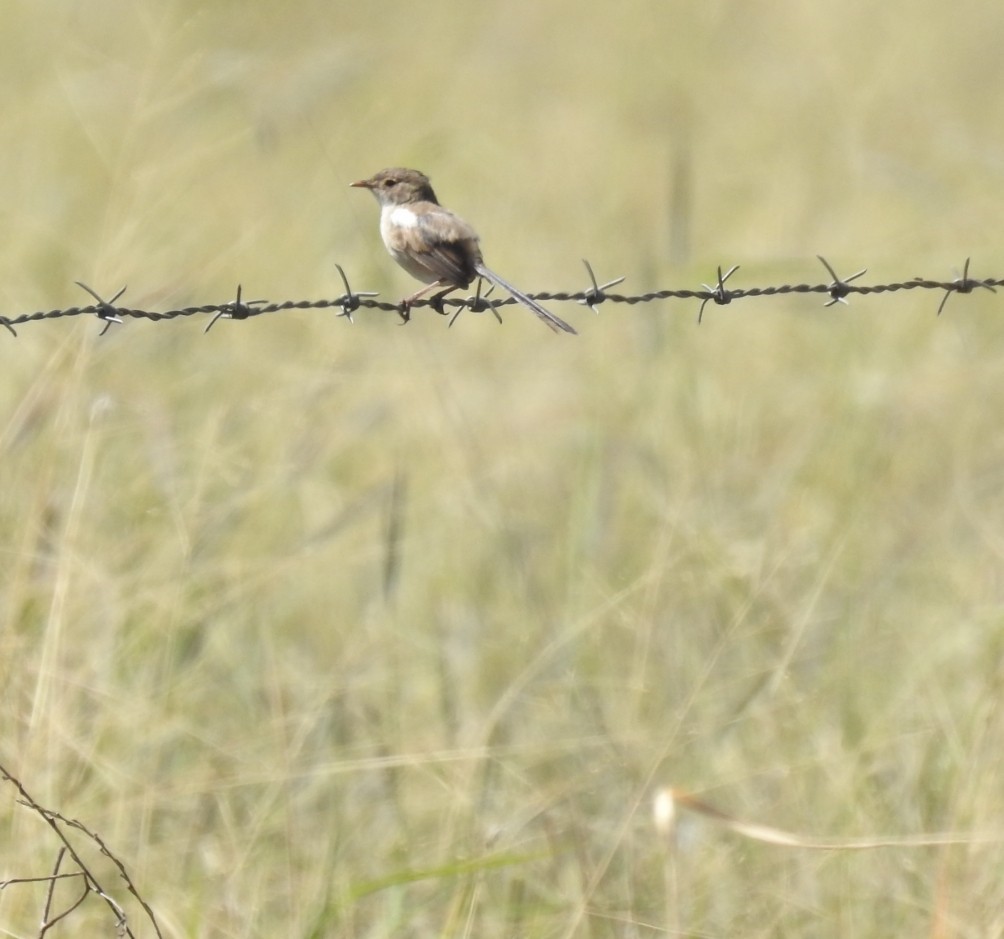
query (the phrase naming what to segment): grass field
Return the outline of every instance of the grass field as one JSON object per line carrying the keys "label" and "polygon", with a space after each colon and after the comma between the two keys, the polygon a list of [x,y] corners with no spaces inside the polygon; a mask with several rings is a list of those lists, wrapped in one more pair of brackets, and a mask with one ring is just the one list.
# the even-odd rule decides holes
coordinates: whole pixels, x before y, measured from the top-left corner
{"label": "grass field", "polygon": [[[523,309],[446,322],[424,310],[404,329],[390,313],[291,312],[241,321],[128,322],[102,336],[93,318],[47,320],[0,336],[0,759],[39,803],[98,832],[154,911],[164,937],[1004,937],[1004,296],[981,290],[965,297],[910,290],[824,309],[819,296],[709,306],[699,327],[694,303],[552,307],[581,334],[555,337]],[[0,151],[0,314],[87,304],[73,280],[150,310],[247,298],[310,299],[341,294],[335,262],[362,288],[394,301],[415,286],[382,252],[373,200],[347,184],[390,164],[428,171],[442,200],[479,227],[488,263],[528,291],[585,289],[582,257],[630,293],[711,282],[717,265],[741,264],[734,286],[827,280],[814,255],[874,282],[956,277],[971,254],[974,277],[1002,277],[1004,12],[980,3],[711,4],[531,2],[397,4],[12,1],[0,13],[6,144]],[[771,846],[684,811],[670,837],[653,825],[652,799],[669,785],[743,820],[838,844],[886,837],[904,844],[854,851]],[[51,873],[60,842],[10,784],[0,787],[0,881]],[[0,888],[0,936],[38,936],[47,885],[19,883]],[[69,834],[138,937],[155,931],[111,864],[80,831]],[[111,935],[115,920],[93,896],[48,935]],[[68,908],[81,884],[58,887],[53,909]],[[939,832],[959,836],[954,844],[909,844]]]}

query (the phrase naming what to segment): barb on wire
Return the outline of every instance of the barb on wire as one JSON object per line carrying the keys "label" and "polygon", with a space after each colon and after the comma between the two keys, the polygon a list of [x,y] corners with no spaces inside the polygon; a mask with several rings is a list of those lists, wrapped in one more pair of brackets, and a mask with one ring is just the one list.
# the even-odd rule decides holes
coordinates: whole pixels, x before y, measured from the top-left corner
{"label": "barb on wire", "polygon": [[345,289],[345,293],[340,301],[342,312],[338,316],[347,318],[350,323],[354,322],[352,314],[359,308],[362,303],[362,298],[366,298],[379,296],[378,292],[364,292],[354,293],[351,289],[347,276],[341,266],[336,263],[335,266],[343,283]]}
{"label": "barb on wire", "polygon": [[621,283],[625,280],[625,276],[620,276],[601,285],[598,284],[592,268],[588,260],[582,259],[592,285],[585,293],[584,297],[577,301],[582,305],[588,306],[595,314],[599,313],[597,307],[607,299],[606,290]]}
{"label": "barb on wire", "polygon": [[[459,301],[458,308],[449,321],[448,328],[452,327],[461,312],[468,308],[471,312],[482,312],[489,310],[501,325],[502,319],[496,308],[496,303],[486,299],[494,291],[495,285],[490,282],[482,297],[483,278],[478,277],[475,294]],[[437,311],[444,315],[448,312],[441,308],[442,300]]]}
{"label": "barb on wire", "polygon": [[727,290],[725,286],[726,281],[739,269],[739,265],[733,265],[723,276],[721,265],[717,269],[717,285],[713,287],[707,284],[701,284],[708,293],[703,300],[699,309],[698,324],[702,323],[704,308],[709,300],[713,300],[719,305],[728,305],[739,293]]}
{"label": "barb on wire", "polygon": [[[775,297],[793,294],[818,294],[828,298],[824,306],[845,303],[851,294],[874,295],[911,290],[936,290],[944,293],[937,311],[940,316],[951,294],[969,294],[980,288],[996,293],[996,288],[1004,286],[1004,279],[975,279],[970,276],[970,259],[966,260],[961,277],[946,281],[918,277],[902,282],[863,284],[858,280],[868,272],[862,269],[845,278],[838,276],[833,266],[821,255],[816,256],[829,275],[829,282],[784,284],[743,288],[729,288],[726,283],[739,268],[736,264],[726,271],[719,267],[715,284],[701,284],[700,289],[668,288],[635,295],[625,295],[609,292],[611,288],[624,281],[621,276],[600,285],[588,261],[583,261],[591,283],[587,289],[578,291],[540,292],[529,296],[539,302],[558,301],[575,302],[596,311],[600,303],[636,305],[668,300],[700,300],[697,322],[701,323],[707,302],[723,305],[756,297]],[[104,322],[103,335],[112,323],[121,323],[127,318],[140,318],[157,321],[200,315],[211,316],[206,332],[221,318],[241,320],[264,314],[307,309],[338,309],[340,315],[352,321],[357,310],[364,308],[396,313],[407,323],[412,308],[428,307],[450,318],[451,326],[462,310],[482,311],[490,308],[497,319],[501,307],[519,302],[511,296],[488,300],[489,291],[479,286],[474,296],[463,299],[422,298],[410,304],[406,316],[400,303],[380,300],[375,292],[353,290],[343,268],[336,266],[346,292],[332,299],[271,301],[243,301],[240,285],[235,300],[221,304],[194,306],[163,311],[128,309],[116,305],[125,288],[106,301],[86,284],[75,282],[95,300],[94,305],[28,313],[15,316],[0,315],[0,324],[17,338],[16,326],[35,321],[94,314]]]}
{"label": "barb on wire", "polygon": [[963,273],[961,279],[954,280],[945,293],[938,308],[937,315],[940,316],[952,292],[963,294],[969,294],[977,287],[982,287],[996,293],[994,286],[989,283],[980,281],[973,281],[969,279],[968,275],[971,258],[967,258],[964,264]]}
{"label": "barb on wire", "polygon": [[867,273],[866,268],[860,270],[843,281],[838,275],[833,268],[823,256],[817,255],[818,259],[823,265],[833,279],[828,289],[830,300],[824,306],[829,307],[837,303],[847,304],[846,297],[851,291],[850,283]]}
{"label": "barb on wire", "polygon": [[255,305],[264,304],[265,300],[242,301],[242,285],[238,283],[236,298],[232,303],[227,304],[216,312],[204,330],[206,334],[220,318],[225,318],[239,320],[245,319],[252,315]]}
{"label": "barb on wire", "polygon": [[123,286],[113,297],[110,301],[106,301],[90,287],[83,282],[75,281],[75,283],[93,297],[96,302],[96,306],[93,312],[106,323],[99,335],[102,336],[106,333],[113,323],[122,324],[124,320],[118,315],[119,311],[114,307],[114,303],[125,293],[127,286]]}

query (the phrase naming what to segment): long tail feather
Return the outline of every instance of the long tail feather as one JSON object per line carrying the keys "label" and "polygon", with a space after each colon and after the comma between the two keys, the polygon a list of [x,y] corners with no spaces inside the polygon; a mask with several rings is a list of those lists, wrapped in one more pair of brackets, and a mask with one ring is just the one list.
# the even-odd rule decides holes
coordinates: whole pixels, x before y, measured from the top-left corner
{"label": "long tail feather", "polygon": [[558,317],[552,314],[536,301],[528,296],[482,263],[475,264],[475,269],[479,275],[501,287],[521,303],[527,307],[555,332],[560,330],[572,334],[577,334],[575,329]]}

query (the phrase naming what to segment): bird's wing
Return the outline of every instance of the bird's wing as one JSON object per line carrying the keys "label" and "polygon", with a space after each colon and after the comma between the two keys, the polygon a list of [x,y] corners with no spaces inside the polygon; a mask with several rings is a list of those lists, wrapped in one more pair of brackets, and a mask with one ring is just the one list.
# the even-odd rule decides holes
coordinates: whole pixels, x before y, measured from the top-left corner
{"label": "bird's wing", "polygon": [[436,278],[465,288],[476,276],[475,266],[482,261],[477,234],[470,225],[450,211],[432,203],[425,203],[416,214],[418,232],[423,249],[418,259]]}

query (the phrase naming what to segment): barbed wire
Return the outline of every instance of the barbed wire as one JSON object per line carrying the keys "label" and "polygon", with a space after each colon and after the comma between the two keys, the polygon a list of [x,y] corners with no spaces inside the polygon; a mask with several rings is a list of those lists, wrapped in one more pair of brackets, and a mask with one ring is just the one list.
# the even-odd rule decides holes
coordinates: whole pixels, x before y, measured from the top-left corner
{"label": "barbed wire", "polygon": [[[211,320],[204,329],[207,333],[219,319],[243,320],[262,315],[295,310],[339,308],[338,315],[352,321],[354,313],[363,308],[397,313],[405,323],[410,317],[410,308],[431,307],[441,314],[450,315],[447,305],[455,308],[449,325],[465,310],[475,312],[492,311],[501,322],[497,308],[520,302],[512,297],[493,299],[481,295],[480,280],[474,296],[441,300],[423,298],[406,308],[403,304],[374,299],[380,295],[372,291],[353,291],[342,266],[335,264],[345,289],[345,293],[333,299],[270,301],[242,299],[242,287],[238,285],[235,300],[219,304],[208,304],[163,311],[136,309],[118,306],[117,302],[126,290],[125,285],[108,300],[80,281],[74,282],[94,299],[93,304],[23,314],[11,317],[0,315],[0,324],[16,337],[16,326],[48,319],[92,315],[104,323],[101,336],[113,325],[131,317],[157,322],[198,315],[211,315]],[[816,255],[832,279],[825,283],[806,283],[740,288],[727,287],[727,282],[740,268],[736,264],[724,272],[719,265],[714,284],[701,283],[701,289],[662,289],[636,295],[610,294],[609,289],[623,282],[624,276],[599,284],[588,261],[583,261],[591,283],[586,289],[578,291],[547,291],[529,295],[538,302],[569,301],[586,306],[596,312],[602,303],[634,305],[670,299],[700,300],[697,319],[701,323],[707,303],[727,305],[740,300],[796,294],[817,294],[829,296],[825,307],[847,302],[848,296],[880,294],[911,290],[936,290],[944,293],[936,312],[940,315],[952,294],[967,295],[979,287],[993,292],[1004,284],[1003,278],[974,279],[969,276],[970,258],[965,260],[962,276],[949,281],[915,277],[907,281],[878,284],[854,283],[868,271],[864,268],[845,278],[839,276],[824,257]]]}

